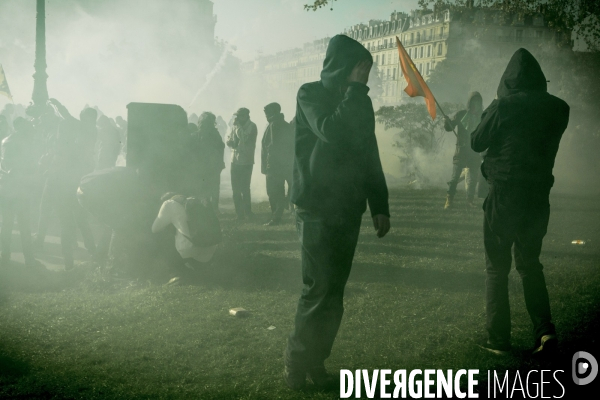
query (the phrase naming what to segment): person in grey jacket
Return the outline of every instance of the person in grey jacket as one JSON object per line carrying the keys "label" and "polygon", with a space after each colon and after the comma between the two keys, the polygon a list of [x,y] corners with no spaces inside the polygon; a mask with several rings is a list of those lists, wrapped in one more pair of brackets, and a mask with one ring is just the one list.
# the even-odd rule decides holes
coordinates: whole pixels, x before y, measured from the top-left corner
{"label": "person in grey jacket", "polygon": [[231,158],[231,184],[235,209],[239,220],[252,216],[250,187],[252,174],[257,136],[257,126],[250,120],[248,108],[240,108],[235,114],[234,126],[226,142],[227,146],[232,149]]}

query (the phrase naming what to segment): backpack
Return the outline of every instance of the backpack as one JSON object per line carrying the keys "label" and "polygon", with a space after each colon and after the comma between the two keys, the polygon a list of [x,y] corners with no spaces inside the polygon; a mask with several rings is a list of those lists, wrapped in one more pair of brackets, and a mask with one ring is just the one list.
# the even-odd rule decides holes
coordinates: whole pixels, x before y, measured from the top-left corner
{"label": "backpack", "polygon": [[184,204],[190,235],[185,237],[197,247],[209,247],[222,242],[222,233],[219,219],[210,206],[198,199],[193,197],[187,197]]}

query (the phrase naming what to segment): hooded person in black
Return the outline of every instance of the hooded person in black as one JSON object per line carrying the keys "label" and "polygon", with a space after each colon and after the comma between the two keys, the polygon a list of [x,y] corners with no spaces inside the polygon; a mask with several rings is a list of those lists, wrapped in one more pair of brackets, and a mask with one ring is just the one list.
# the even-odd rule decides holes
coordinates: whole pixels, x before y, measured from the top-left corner
{"label": "hooded person in black", "polygon": [[19,117],[14,120],[15,132],[2,140],[0,146],[0,206],[2,218],[0,233],[1,266],[9,265],[11,258],[11,242],[14,223],[16,218],[18,222],[20,232],[23,256],[27,267],[36,267],[40,265],[34,258],[31,241],[31,233],[29,217],[32,193],[35,186],[37,169],[34,135],[34,128],[31,122]]}
{"label": "hooded person in black", "polygon": [[488,339],[481,347],[498,354],[510,351],[510,312],[508,292],[508,277],[511,267],[511,249],[514,244],[514,256],[516,268],[522,278],[526,307],[532,321],[535,344],[533,354],[549,353],[556,345],[555,327],[552,323],[549,301],[542,265],[539,260],[543,238],[546,234],[550,211],[549,194],[554,181],[552,170],[562,135],[567,126],[569,117],[569,106],[562,100],[547,93],[547,81],[537,60],[525,49],[519,49],[512,57],[500,81],[496,98],[484,112],[481,123],[471,136],[471,148],[478,153],[487,150],[481,169],[491,187],[484,203],[484,243],[486,260],[487,322]]}
{"label": "hooded person in black", "polygon": [[272,213],[271,220],[264,225],[270,226],[277,225],[281,222],[283,211],[288,203],[285,192],[285,183],[288,182],[288,193],[291,186],[292,165],[294,156],[293,151],[294,146],[291,125],[285,121],[284,116],[281,112],[281,106],[277,103],[271,103],[264,107],[265,115],[269,123],[265,131],[262,139],[261,158],[261,171],[266,177],[266,188]]}
{"label": "hooded person in black", "polygon": [[298,305],[295,321],[295,328],[289,336],[285,357],[285,378],[287,385],[293,389],[303,388],[307,375],[317,387],[329,387],[335,382],[323,365],[329,355],[343,315],[343,292],[349,275],[363,215],[368,202],[378,237],[383,237],[389,229],[388,192],[380,161],[375,134],[375,121],[373,108],[366,84],[372,63],[372,56],[360,43],[344,35],[337,35],[329,42],[320,81],[304,84],[298,91],[295,131],[295,151],[291,200],[296,206],[297,230],[301,241],[302,269],[304,287]]}
{"label": "hooded person in black", "polygon": [[224,153],[225,145],[221,136],[216,126],[216,118],[214,114],[210,112],[204,112],[199,116],[198,131],[192,134],[193,138],[192,146],[197,167],[198,191],[195,195],[209,201],[215,213],[219,212],[218,206],[220,195],[220,176],[222,171],[225,167],[224,158]]}
{"label": "hooded person in black", "polygon": [[479,155],[470,148],[470,133],[473,132],[481,120],[481,116],[483,111],[482,104],[482,98],[479,92],[474,91],[470,93],[467,103],[467,108],[458,112],[451,118],[446,118],[444,127],[447,132],[451,131],[457,127],[457,137],[455,153],[453,157],[453,170],[451,179],[448,183],[449,187],[446,200],[445,209],[450,209],[453,205],[453,201],[456,191],[463,169],[468,169],[465,179],[467,194],[467,202],[470,206],[474,206],[473,201],[481,163],[481,159]]}

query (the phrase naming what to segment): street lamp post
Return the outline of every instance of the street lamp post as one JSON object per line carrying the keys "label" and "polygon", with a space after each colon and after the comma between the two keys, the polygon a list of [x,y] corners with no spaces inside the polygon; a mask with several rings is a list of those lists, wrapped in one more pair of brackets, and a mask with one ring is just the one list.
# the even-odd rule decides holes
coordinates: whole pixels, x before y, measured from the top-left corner
{"label": "street lamp post", "polygon": [[45,0],[36,0],[36,42],[35,61],[34,65],[35,73],[33,74],[34,82],[34,86],[32,96],[33,104],[35,108],[41,110],[46,103],[48,99],[47,80],[48,76],[46,72],[46,55],[45,32]]}

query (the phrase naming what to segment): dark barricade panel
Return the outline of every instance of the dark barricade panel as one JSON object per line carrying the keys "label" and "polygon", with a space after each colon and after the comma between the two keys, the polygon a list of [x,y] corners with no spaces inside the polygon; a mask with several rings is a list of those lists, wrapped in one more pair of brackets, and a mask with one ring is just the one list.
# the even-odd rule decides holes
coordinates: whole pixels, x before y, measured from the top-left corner
{"label": "dark barricade panel", "polygon": [[139,103],[130,103],[127,105],[128,113],[127,150],[126,165],[139,171],[140,175],[152,182],[158,192],[165,192],[169,191],[186,192],[186,140],[190,137],[187,133],[187,114],[180,106],[169,104]]}

